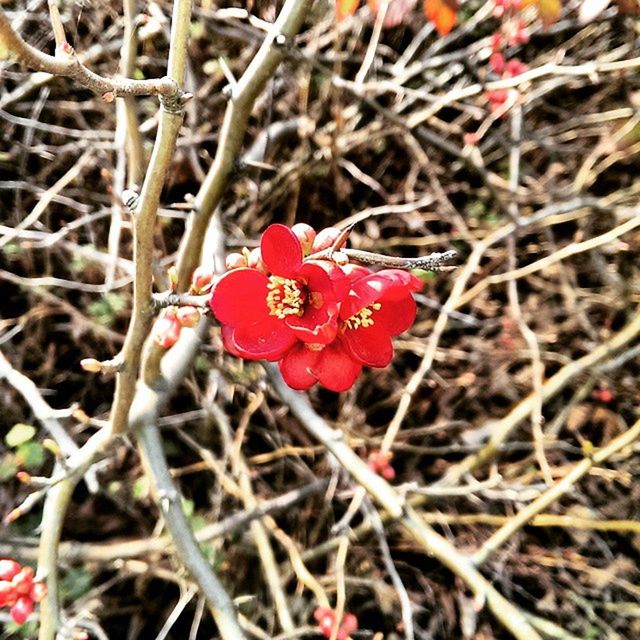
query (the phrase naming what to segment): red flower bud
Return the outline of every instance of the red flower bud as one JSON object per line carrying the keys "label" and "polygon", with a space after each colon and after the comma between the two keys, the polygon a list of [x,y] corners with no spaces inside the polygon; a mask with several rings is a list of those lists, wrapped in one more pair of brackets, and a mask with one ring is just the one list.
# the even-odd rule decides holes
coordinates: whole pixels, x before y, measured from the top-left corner
{"label": "red flower bud", "polygon": [[0,580],[4,581],[11,580],[15,575],[19,573],[21,569],[21,565],[17,562],[11,559],[0,559]]}
{"label": "red flower bud", "polygon": [[26,566],[21,569],[21,571],[12,578],[12,583],[14,587],[19,595],[26,595],[30,593],[33,583],[34,570],[30,566]]}
{"label": "red flower bud", "polygon": [[166,313],[158,318],[155,323],[153,329],[153,333],[154,339],[162,348],[167,349],[174,345],[177,341],[180,335],[181,325],[176,316],[172,313],[170,314]]}
{"label": "red flower bud", "polygon": [[194,271],[192,277],[192,289],[197,293],[205,293],[212,285],[214,275],[211,270],[201,266],[199,266]]}
{"label": "red flower bud", "polygon": [[225,263],[226,269],[229,270],[240,268],[247,267],[247,258],[243,254],[239,253],[230,253],[226,258]]}
{"label": "red flower bud", "polygon": [[11,582],[4,580],[6,581],[0,581],[0,607],[8,606],[12,606],[16,601],[18,597],[15,587]]}
{"label": "red flower bud", "polygon": [[494,52],[489,59],[489,65],[492,71],[500,76],[504,72],[505,68],[505,60],[503,55],[499,52]]}
{"label": "red flower bud", "polygon": [[184,306],[179,308],[176,314],[177,319],[181,326],[191,328],[197,325],[199,321],[201,315],[199,310],[195,307],[191,306]]}
{"label": "red flower bud", "polygon": [[341,230],[334,227],[327,227],[318,232],[313,242],[311,252],[311,254],[330,248],[341,234]]}
{"label": "red flower bud", "polygon": [[10,614],[12,618],[16,623],[21,625],[26,621],[33,610],[33,602],[28,596],[21,596],[10,609]]}
{"label": "red flower bud", "polygon": [[350,613],[345,613],[343,617],[342,623],[341,627],[350,633],[358,629],[358,622],[357,618],[354,614]]}
{"label": "red flower bud", "polygon": [[291,229],[300,242],[305,255],[309,254],[313,245],[316,235],[316,231],[309,225],[305,223],[297,223],[291,227]]}

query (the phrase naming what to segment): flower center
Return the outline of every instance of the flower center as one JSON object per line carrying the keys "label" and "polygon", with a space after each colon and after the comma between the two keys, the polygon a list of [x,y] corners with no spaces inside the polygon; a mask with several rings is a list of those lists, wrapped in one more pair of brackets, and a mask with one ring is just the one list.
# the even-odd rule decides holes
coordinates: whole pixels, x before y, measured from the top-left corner
{"label": "flower center", "polygon": [[355,330],[361,327],[365,328],[374,325],[373,312],[381,309],[381,304],[376,302],[361,309],[360,311],[353,315],[344,322],[344,328]]}
{"label": "flower center", "polygon": [[290,315],[302,316],[304,312],[305,295],[300,286],[300,283],[296,280],[274,276],[270,276],[268,286],[269,291],[266,300],[270,315],[283,319]]}

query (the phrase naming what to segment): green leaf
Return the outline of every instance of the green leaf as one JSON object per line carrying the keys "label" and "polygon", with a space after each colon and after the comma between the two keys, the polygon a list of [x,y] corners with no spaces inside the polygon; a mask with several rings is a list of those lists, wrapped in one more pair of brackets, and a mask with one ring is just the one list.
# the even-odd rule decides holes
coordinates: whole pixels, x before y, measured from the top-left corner
{"label": "green leaf", "polygon": [[13,448],[17,447],[31,440],[36,435],[36,429],[31,425],[20,423],[16,423],[5,436],[5,442],[8,447]]}
{"label": "green leaf", "polygon": [[28,442],[19,446],[16,452],[17,461],[29,471],[38,471],[45,461],[45,448],[38,442]]}

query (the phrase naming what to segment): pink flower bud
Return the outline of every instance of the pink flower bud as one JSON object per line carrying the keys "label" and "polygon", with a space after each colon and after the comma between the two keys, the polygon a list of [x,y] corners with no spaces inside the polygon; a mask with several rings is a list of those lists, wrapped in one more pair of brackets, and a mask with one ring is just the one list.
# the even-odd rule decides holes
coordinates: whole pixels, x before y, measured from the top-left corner
{"label": "pink flower bud", "polygon": [[255,248],[249,253],[248,263],[248,267],[256,269],[268,275],[269,271],[266,265],[262,260],[261,253],[259,248]]}
{"label": "pink flower bud", "polygon": [[196,307],[190,306],[183,306],[178,309],[176,316],[181,326],[191,328],[197,325],[199,321],[200,317],[200,312]]}
{"label": "pink flower bud", "polygon": [[357,618],[354,614],[350,613],[345,613],[343,617],[342,623],[341,627],[349,634],[358,629],[358,622]]}
{"label": "pink flower bud", "polygon": [[155,323],[153,329],[153,336],[156,343],[166,350],[176,343],[180,335],[181,325],[176,316],[172,313],[170,314],[166,313],[158,318]]}
{"label": "pink flower bud", "polygon": [[29,617],[33,610],[33,602],[28,596],[21,596],[11,608],[10,613],[11,618],[19,625],[23,624]]}
{"label": "pink flower bud", "polygon": [[500,75],[504,72],[505,68],[505,60],[503,55],[499,52],[494,52],[489,59],[489,65],[492,71],[498,75]]}
{"label": "pink flower bud", "polygon": [[327,227],[318,232],[313,242],[311,253],[315,253],[331,247],[337,239],[341,233],[341,230],[334,227]]}
{"label": "pink flower bud", "polygon": [[0,580],[5,581],[11,580],[13,577],[19,573],[21,569],[21,565],[14,560],[10,559],[0,559]]}
{"label": "pink flower bud", "polygon": [[46,596],[47,592],[47,588],[45,583],[41,582],[35,582],[32,587],[29,597],[35,602],[39,602]]}
{"label": "pink flower bud", "polygon": [[300,242],[304,253],[306,256],[310,252],[316,237],[316,231],[309,225],[305,223],[297,223],[291,227],[291,229]]}
{"label": "pink flower bud", "polygon": [[201,266],[199,266],[193,271],[191,288],[197,293],[206,293],[211,287],[214,275],[212,271]]}
{"label": "pink flower bud", "polygon": [[10,582],[5,580],[0,582],[0,607],[8,606],[12,606],[17,601],[18,595],[13,584]]}
{"label": "pink flower bud", "polygon": [[238,253],[230,253],[226,258],[225,263],[226,269],[229,270],[240,268],[247,267],[248,264],[247,259],[244,254]]}
{"label": "pink flower bud", "polygon": [[21,571],[12,578],[12,583],[16,591],[20,595],[25,595],[29,594],[33,585],[33,581],[34,571],[30,566],[26,566],[21,569]]}

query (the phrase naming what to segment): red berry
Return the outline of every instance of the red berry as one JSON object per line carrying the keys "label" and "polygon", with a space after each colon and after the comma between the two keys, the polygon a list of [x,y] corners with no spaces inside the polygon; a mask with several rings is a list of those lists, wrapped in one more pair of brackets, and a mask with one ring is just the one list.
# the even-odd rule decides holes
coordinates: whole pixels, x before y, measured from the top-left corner
{"label": "red berry", "polygon": [[387,480],[387,481],[391,481],[395,479],[396,475],[396,474],[395,470],[392,465],[388,463],[380,472],[383,478]]}
{"label": "red berry", "polygon": [[19,595],[26,595],[30,593],[33,583],[34,570],[28,566],[24,566],[21,571],[12,578],[12,583],[16,591]]}
{"label": "red berry", "polygon": [[47,590],[46,584],[42,582],[34,582],[29,595],[29,597],[35,602],[39,602],[46,596]]}
{"label": "red berry", "polygon": [[19,573],[21,569],[21,565],[17,562],[11,559],[0,559],[0,580],[11,580],[15,575]]}
{"label": "red berry", "polygon": [[33,602],[28,596],[21,596],[10,609],[10,614],[12,618],[16,623],[21,625],[26,621],[33,610]]}
{"label": "red berry", "polygon": [[489,59],[489,65],[492,71],[501,76],[505,69],[505,60],[503,54],[499,52],[494,52]]}
{"label": "red berry", "polygon": [[495,32],[491,37],[491,43],[492,51],[495,51],[493,52],[499,51],[502,47],[502,37],[500,33],[499,32]]}
{"label": "red berry", "polygon": [[16,601],[18,597],[15,587],[11,582],[7,581],[0,581],[0,607],[7,606],[12,606]]}

